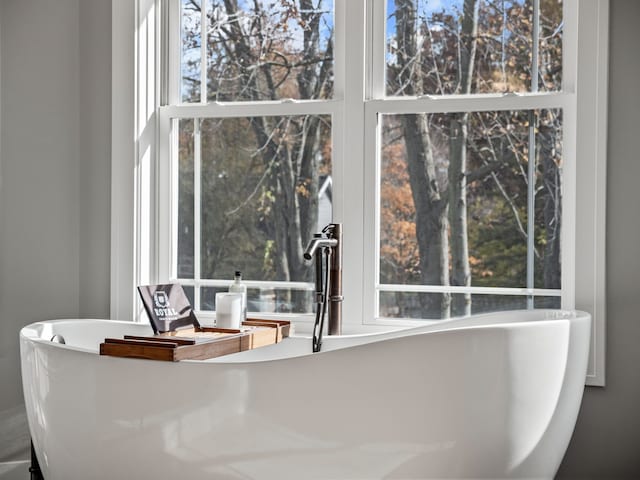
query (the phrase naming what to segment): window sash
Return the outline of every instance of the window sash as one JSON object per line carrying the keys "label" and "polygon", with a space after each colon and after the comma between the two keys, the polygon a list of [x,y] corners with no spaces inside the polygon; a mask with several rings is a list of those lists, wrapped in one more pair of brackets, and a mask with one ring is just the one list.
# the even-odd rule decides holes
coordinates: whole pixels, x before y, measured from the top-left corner
{"label": "window sash", "polygon": [[[177,136],[172,126],[175,119],[190,118],[220,118],[266,116],[312,115],[331,115],[332,127],[332,170],[335,176],[333,180],[333,221],[341,221],[342,213],[339,207],[342,203],[341,176],[344,145],[342,140],[345,122],[344,106],[345,102],[345,75],[346,35],[345,28],[347,15],[353,17],[355,2],[347,0],[334,0],[334,91],[332,99],[259,101],[207,102],[202,87],[205,82],[201,82],[201,102],[197,103],[182,103],[180,90],[181,38],[180,26],[181,0],[168,0],[167,14],[169,18],[165,22],[169,29],[166,51],[170,52],[164,75],[169,89],[166,96],[166,102],[158,109],[159,115],[160,134],[158,139],[160,172],[158,179],[160,191],[171,192],[168,196],[159,199],[160,211],[171,211],[171,215],[158,215],[158,241],[157,270],[159,278],[177,281],[177,221],[178,175],[177,158],[172,158],[173,152],[177,152]],[[196,230],[194,234],[195,280],[180,279],[181,283],[201,287],[229,283],[224,280],[214,280],[200,279],[199,271],[200,243],[199,221],[195,221]],[[313,283],[285,282],[292,288],[313,288]],[[206,72],[206,56],[202,48],[201,55],[201,72]],[[199,202],[195,202],[194,217],[199,218]],[[200,304],[199,288],[195,288],[195,303]],[[264,286],[259,282],[249,281],[244,282],[251,286]],[[200,182],[196,179],[194,191]],[[196,148],[200,147],[196,138]],[[203,0],[203,6],[209,1]]]}
{"label": "window sash", "polygon": [[[365,209],[365,238],[374,239],[370,242],[362,241],[365,260],[363,279],[364,285],[363,324],[387,324],[398,321],[379,316],[380,291],[466,293],[475,294],[491,293],[498,295],[525,295],[529,297],[528,306],[533,309],[533,296],[561,296],[561,307],[567,309],[575,309],[575,249],[568,247],[575,244],[575,162],[575,117],[576,94],[560,93],[492,96],[489,100],[484,94],[459,97],[407,99],[391,99],[367,101],[365,107],[365,158],[376,159],[364,165],[365,179],[366,204],[374,208]],[[563,200],[561,242],[562,289],[556,290],[533,288],[533,278],[528,278],[527,288],[434,286],[392,285],[380,284],[380,213],[381,157],[379,122],[379,114],[398,114],[469,112],[502,110],[509,111],[545,109],[546,108],[559,108],[563,110]]]}
{"label": "window sash", "polygon": [[[164,0],[166,6],[163,10],[163,23],[167,30],[167,35],[163,35],[162,50],[166,55],[168,60],[165,65],[164,82],[168,89],[164,98],[163,105],[187,105],[194,106],[211,104],[208,100],[207,82],[208,60],[206,49],[201,47],[200,58],[200,102],[190,103],[183,103],[181,99],[181,75],[178,74],[181,66],[181,23],[182,11],[181,0]],[[344,97],[345,83],[344,85],[345,56],[346,18],[353,15],[353,3],[348,0],[334,0],[334,45],[333,49],[334,63],[333,93],[332,98],[323,100],[282,100],[286,102],[329,101]],[[207,25],[206,11],[211,0],[201,0],[201,8],[200,25]],[[234,105],[253,102],[217,102],[213,104],[220,104]],[[201,38],[201,45],[204,45],[208,38]],[[267,101],[254,103],[273,103]]]}
{"label": "window sash", "polygon": [[[498,93],[459,95],[426,95],[418,97],[390,97],[386,95],[386,2],[368,2],[367,18],[370,28],[367,33],[369,69],[366,73],[370,76],[366,81],[367,89],[364,105],[365,119],[365,145],[364,158],[376,160],[364,165],[365,185],[365,204],[375,208],[364,209],[365,222],[363,248],[365,261],[363,267],[363,324],[385,324],[398,321],[383,318],[378,315],[380,292],[387,291],[391,288],[395,291],[486,293],[485,289],[477,287],[419,286],[390,287],[379,283],[380,245],[380,150],[379,114],[400,114],[474,112],[504,110],[533,110],[551,108],[563,109],[563,153],[564,171],[561,252],[562,289],[558,292],[552,289],[553,296],[560,294],[562,298],[562,308],[575,309],[575,248],[567,248],[575,244],[576,186],[575,182],[576,164],[575,148],[576,136],[576,61],[578,50],[577,38],[578,10],[578,0],[563,0],[563,65],[562,90],[558,92],[538,92],[538,81],[532,82],[531,93]],[[536,16],[539,11],[539,0],[534,0],[534,11],[532,69],[532,78],[537,78],[537,65],[539,26]],[[546,295],[547,290],[533,288],[533,278],[528,278],[527,295]],[[494,294],[515,294],[514,290],[497,287],[490,287]],[[531,256],[529,244],[527,256]],[[528,272],[534,271],[529,265]],[[532,208],[530,199],[528,210]],[[528,230],[534,229],[530,223]]]}
{"label": "window sash", "polygon": [[[201,311],[201,287],[215,287],[228,286],[231,280],[202,278],[201,271],[201,166],[202,158],[200,120],[211,118],[240,118],[258,116],[330,115],[332,120],[332,129],[335,129],[335,119],[340,118],[341,103],[337,101],[316,101],[294,102],[270,102],[266,105],[262,102],[226,105],[185,105],[160,107],[160,124],[165,126],[159,137],[161,163],[170,167],[158,178],[159,192],[170,192],[164,199],[165,211],[170,211],[171,215],[160,215],[158,238],[160,244],[158,261],[159,275],[163,282],[178,282],[186,286],[194,286],[194,309]],[[179,176],[178,155],[178,123],[179,119],[193,119],[194,123],[193,141],[194,145],[194,278],[181,278],[178,274],[178,180]],[[271,287],[276,289],[315,290],[313,282],[257,281],[245,278],[244,282],[248,288]],[[341,150],[333,138],[332,149],[334,153]],[[291,316],[312,318],[311,314],[290,314]],[[336,160],[332,158],[332,170],[335,170]],[[259,312],[263,315],[267,312]]]}

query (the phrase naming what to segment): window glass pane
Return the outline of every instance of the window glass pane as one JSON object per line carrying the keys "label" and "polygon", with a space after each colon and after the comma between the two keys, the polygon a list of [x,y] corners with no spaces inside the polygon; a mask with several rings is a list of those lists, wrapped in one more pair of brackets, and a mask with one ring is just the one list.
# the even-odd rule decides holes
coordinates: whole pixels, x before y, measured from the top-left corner
{"label": "window glass pane", "polygon": [[563,0],[540,0],[540,13],[539,20],[540,24],[539,43],[539,66],[538,87],[539,91],[558,91],[562,90],[562,45],[563,23]]}
{"label": "window glass pane", "polygon": [[[307,314],[313,312],[314,302],[314,291],[307,289],[281,288],[266,287],[262,288],[247,288],[247,304],[248,312],[253,313],[286,313]],[[201,310],[215,311],[215,294],[219,292],[225,292],[229,289],[225,287],[201,287]]]}
{"label": "window glass pane", "polygon": [[450,298],[450,294],[413,292],[389,291],[383,291],[379,293],[379,316],[385,318],[400,318],[425,319],[439,319],[443,318],[439,305],[443,297]]}
{"label": "window glass pane", "polygon": [[561,239],[562,189],[562,110],[541,110],[537,118],[537,140],[535,206],[535,288],[561,289]]}
{"label": "window glass pane", "polygon": [[543,309],[561,309],[561,296],[541,296],[539,297],[534,297],[534,308]]}
{"label": "window glass pane", "polygon": [[527,287],[528,212],[529,112],[492,112],[474,113],[469,116],[467,159],[464,171],[467,179],[466,195],[461,196],[467,204],[466,220],[468,241],[468,260],[472,286],[495,287]]}
{"label": "window glass pane", "polygon": [[[312,2],[304,0],[240,0],[234,1],[208,0],[207,5],[206,45],[207,71],[207,101],[252,101],[286,99],[326,99],[333,97],[333,53],[334,7],[333,0],[320,0]],[[186,65],[183,59],[183,99],[187,101],[199,101],[199,80],[196,63]],[[189,29],[199,29],[199,20],[184,13],[183,18],[183,58],[188,58],[200,43],[200,36]],[[182,0],[190,7],[184,11],[200,10],[200,2],[189,2]]]}
{"label": "window glass pane", "polygon": [[392,96],[402,95],[417,96],[427,94],[433,95],[532,91],[532,44],[538,38],[539,51],[537,63],[539,70],[537,88],[541,90],[559,90],[561,86],[562,2],[557,0],[541,0],[538,32],[534,31],[533,0],[387,0],[386,47],[386,94]]}
{"label": "window glass pane", "polygon": [[251,312],[308,314],[313,312],[314,305],[314,292],[310,289],[278,288],[267,287],[265,288],[249,288],[247,292],[248,311]]}
{"label": "window glass pane", "polygon": [[[331,116],[300,115],[296,116],[251,117],[202,120],[200,125],[201,165],[200,267],[202,279],[232,279],[235,270],[242,270],[244,279],[258,281],[313,282],[313,268],[302,259],[303,248],[313,235],[332,220],[331,146]],[[311,311],[311,295],[292,290],[287,292],[277,291],[273,300],[278,308],[293,311]],[[180,199],[179,211],[188,211],[194,198],[184,194]],[[180,162],[180,178],[189,176],[190,163]],[[267,304],[267,297],[260,293],[255,301]],[[206,307],[203,297],[202,308]]]}
{"label": "window glass pane", "polygon": [[201,0],[181,0],[181,63],[180,67],[181,81],[181,88],[180,97],[183,102],[200,102],[201,97],[200,93],[201,77],[201,17],[200,10]]}
{"label": "window glass pane", "polygon": [[216,293],[221,292],[227,292],[229,288],[221,287],[201,287],[200,310],[207,310],[214,311],[216,306],[215,303],[215,299]]}
{"label": "window glass pane", "polygon": [[[437,306],[443,296],[452,304],[467,301],[466,294],[409,292],[391,291],[381,291],[380,296],[380,317],[389,318],[401,318],[437,320],[443,318],[441,310]],[[519,295],[471,294],[470,299],[470,309],[469,314],[476,314],[510,310],[520,310],[528,308],[528,297]],[[561,298],[553,296],[535,296],[534,301],[535,308],[560,308]]]}
{"label": "window glass pane", "polygon": [[183,289],[188,299],[191,306],[195,308],[194,286],[189,286],[183,285]]}
{"label": "window glass pane", "polygon": [[178,121],[178,161],[179,165],[178,172],[178,192],[177,247],[177,278],[194,278],[194,127],[194,119],[186,119]]}
{"label": "window glass pane", "polygon": [[[379,271],[381,284],[525,288],[560,288],[560,255],[559,246],[561,202],[561,112],[544,110],[540,113],[525,111],[395,115],[382,115],[379,221],[380,229]],[[468,301],[455,297],[451,303],[444,295],[429,294],[436,304],[429,308],[449,316],[468,314],[471,308]],[[531,197],[535,206],[533,231],[528,225],[528,210]],[[533,155],[536,169],[529,173],[529,162]],[[528,284],[528,274],[532,270],[536,284]],[[528,251],[536,261],[528,265]],[[529,175],[534,177],[535,185],[529,186]]]}

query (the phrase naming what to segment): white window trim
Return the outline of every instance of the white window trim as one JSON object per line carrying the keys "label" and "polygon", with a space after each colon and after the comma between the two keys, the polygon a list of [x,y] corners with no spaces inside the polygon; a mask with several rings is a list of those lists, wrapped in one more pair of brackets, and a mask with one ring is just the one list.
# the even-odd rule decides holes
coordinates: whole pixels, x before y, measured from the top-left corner
{"label": "white window trim", "polygon": [[[164,218],[157,213],[170,207],[168,199],[153,189],[156,179],[168,174],[160,170],[156,146],[158,126],[168,116],[159,114],[160,94],[158,87],[160,51],[164,49],[156,36],[162,21],[159,14],[160,0],[112,0],[112,130],[111,271],[111,318],[138,320],[141,309],[134,290],[136,285],[155,282],[167,274],[156,270],[162,252],[168,252],[170,238],[160,239],[157,246],[150,239]],[[565,136],[576,135],[575,152],[564,153],[580,160],[580,168],[566,175],[577,183],[576,214],[568,218],[576,227],[575,257],[582,260],[562,265],[575,270],[575,308],[589,311],[594,319],[587,385],[605,386],[605,229],[608,32],[609,0],[580,0],[579,33],[567,22],[565,35],[580,37],[578,62],[565,57],[565,70],[578,69],[574,85],[565,85],[565,89],[577,92],[577,119],[573,124],[576,132],[565,132]],[[334,160],[334,168],[342,172],[333,180],[337,206],[343,204],[344,178],[361,178],[363,165],[356,162],[341,162],[338,158],[363,159],[372,152],[371,142],[353,142],[352,138],[363,138],[373,119],[372,111],[383,111],[389,103],[374,101],[366,103],[361,100],[380,85],[364,85],[348,71],[364,71],[365,26],[349,22],[356,41],[335,43],[344,46],[336,54],[350,60],[342,63],[347,74],[343,92],[339,86],[335,95],[346,99],[343,110],[334,112],[334,121],[359,127],[348,139],[343,138],[341,129],[336,127],[334,143],[344,152]],[[371,233],[371,215],[362,216],[363,206],[372,202],[373,188],[365,186],[365,179],[348,184],[349,191],[360,199],[356,208],[334,210],[335,220],[345,223],[345,284],[356,285],[351,298],[362,300],[345,302],[344,318],[360,318],[363,312],[369,312],[370,299],[357,272],[373,273],[367,260],[371,254],[363,251],[374,246],[362,241]],[[348,18],[379,18],[379,9],[366,7],[363,1],[335,0],[344,10],[336,18],[336,33]],[[447,108],[448,99],[434,100],[426,98],[409,102],[400,100],[397,105],[406,105],[406,111],[442,111]],[[369,51],[368,70],[378,70],[383,67],[372,61]],[[497,100],[509,109],[514,98],[504,97]],[[560,93],[557,106],[568,107],[567,98]],[[517,100],[517,109],[527,102],[526,96]],[[367,182],[371,182],[374,171],[367,169]],[[487,99],[475,98],[479,109]],[[210,113],[219,114],[214,104]],[[574,306],[563,301],[567,309]]]}
{"label": "white window trim", "polygon": [[581,167],[576,173],[577,192],[576,203],[581,207],[576,214],[576,258],[588,260],[576,262],[575,302],[576,308],[592,313],[592,325],[591,348],[586,385],[605,386],[606,278],[606,176],[607,142],[609,23],[609,0],[580,0],[580,19],[581,29],[578,65],[577,131],[576,156],[580,159]]}
{"label": "white window trim", "polygon": [[135,92],[136,88],[135,61],[137,3],[125,0],[112,0],[112,71],[111,176],[111,228],[110,315],[112,319],[133,319],[133,291],[134,281],[133,266],[135,262],[134,251],[134,191],[135,178],[132,174],[135,162],[137,141],[135,133]]}

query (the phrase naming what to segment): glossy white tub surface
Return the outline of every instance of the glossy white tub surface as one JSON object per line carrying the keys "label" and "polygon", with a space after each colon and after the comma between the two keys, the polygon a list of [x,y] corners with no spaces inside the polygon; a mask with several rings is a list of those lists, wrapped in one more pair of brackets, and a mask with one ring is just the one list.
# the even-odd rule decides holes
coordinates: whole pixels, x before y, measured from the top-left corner
{"label": "glossy white tub surface", "polygon": [[[504,312],[451,320],[425,326],[379,333],[325,337],[322,352],[311,354],[311,339],[297,335],[275,345],[205,361],[166,362],[99,356],[98,347],[105,337],[150,333],[149,325],[105,320],[62,320],[33,323],[20,333],[23,386],[31,434],[45,480],[102,479],[395,479],[452,478],[553,478],[573,432],[584,388],[591,322],[589,314],[573,311],[539,310]],[[66,346],[49,341],[54,334],[65,336]]]}

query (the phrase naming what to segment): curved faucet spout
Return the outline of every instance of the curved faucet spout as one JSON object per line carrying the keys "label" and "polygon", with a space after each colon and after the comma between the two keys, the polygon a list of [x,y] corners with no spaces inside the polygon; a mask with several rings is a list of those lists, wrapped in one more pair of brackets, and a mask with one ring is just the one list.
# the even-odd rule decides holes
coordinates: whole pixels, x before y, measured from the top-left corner
{"label": "curved faucet spout", "polygon": [[317,233],[309,243],[303,255],[306,260],[312,260],[318,248],[325,247],[331,248],[337,246],[338,240],[334,238],[324,238]]}

